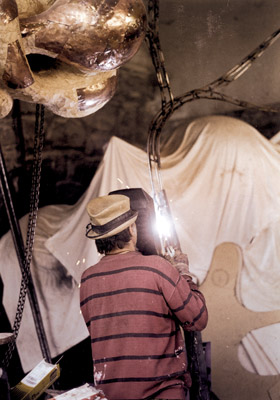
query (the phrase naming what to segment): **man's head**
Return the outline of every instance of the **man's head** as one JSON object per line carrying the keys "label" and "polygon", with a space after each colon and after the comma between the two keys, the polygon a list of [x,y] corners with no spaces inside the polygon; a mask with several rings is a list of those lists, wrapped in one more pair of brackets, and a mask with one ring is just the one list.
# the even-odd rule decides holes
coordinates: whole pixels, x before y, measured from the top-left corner
{"label": "man's head", "polygon": [[90,218],[90,222],[87,226],[86,236],[92,239],[95,239],[98,250],[101,253],[107,253],[114,249],[121,249],[125,247],[126,243],[130,242],[134,235],[136,229],[135,222],[137,218],[138,212],[130,210],[130,200],[127,196],[121,195],[108,195],[92,199],[87,206],[87,211]]}

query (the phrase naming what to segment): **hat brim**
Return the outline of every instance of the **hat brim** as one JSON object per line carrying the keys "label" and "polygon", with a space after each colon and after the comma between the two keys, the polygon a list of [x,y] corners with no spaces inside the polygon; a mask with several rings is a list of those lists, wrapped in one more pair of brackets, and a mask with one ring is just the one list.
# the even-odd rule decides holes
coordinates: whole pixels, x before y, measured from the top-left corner
{"label": "hat brim", "polygon": [[92,229],[87,233],[87,237],[91,239],[101,239],[113,236],[121,232],[127,228],[135,222],[138,216],[138,212],[135,211],[132,216],[132,217],[117,227],[111,230],[109,230],[101,234],[94,231],[94,229]]}

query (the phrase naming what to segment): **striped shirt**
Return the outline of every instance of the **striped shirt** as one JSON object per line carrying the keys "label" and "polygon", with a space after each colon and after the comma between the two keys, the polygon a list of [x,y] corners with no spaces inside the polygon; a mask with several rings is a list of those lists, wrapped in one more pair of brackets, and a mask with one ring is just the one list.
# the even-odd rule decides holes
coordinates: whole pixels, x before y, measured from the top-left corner
{"label": "striped shirt", "polygon": [[145,399],[150,397],[159,398],[182,399],[182,388],[185,384],[190,385],[190,378],[187,371],[187,360],[180,325],[186,330],[201,330],[207,325],[207,311],[204,298],[194,283],[185,280],[169,262],[158,256],[144,256],[138,252],[128,252],[128,253],[104,256],[99,263],[89,268],[83,273],[80,290],[81,310],[90,334],[94,367],[94,381],[97,388],[103,390],[109,400],[128,400]]}

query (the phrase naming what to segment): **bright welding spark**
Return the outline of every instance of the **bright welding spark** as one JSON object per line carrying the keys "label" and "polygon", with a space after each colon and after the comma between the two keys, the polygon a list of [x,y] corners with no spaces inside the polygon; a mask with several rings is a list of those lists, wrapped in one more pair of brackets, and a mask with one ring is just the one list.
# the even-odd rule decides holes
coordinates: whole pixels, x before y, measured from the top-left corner
{"label": "bright welding spark", "polygon": [[118,181],[128,189],[131,188],[127,185],[125,185],[123,181],[119,178],[117,178]]}
{"label": "bright welding spark", "polygon": [[156,219],[156,224],[157,230],[160,236],[160,237],[169,238],[171,235],[171,224],[169,219],[167,216],[159,214],[157,214]]}

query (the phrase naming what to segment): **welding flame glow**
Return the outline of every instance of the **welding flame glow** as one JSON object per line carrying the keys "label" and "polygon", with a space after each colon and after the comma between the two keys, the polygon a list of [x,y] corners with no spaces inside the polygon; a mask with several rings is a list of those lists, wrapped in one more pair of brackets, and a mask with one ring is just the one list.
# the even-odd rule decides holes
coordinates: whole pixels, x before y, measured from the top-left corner
{"label": "welding flame glow", "polygon": [[160,213],[156,213],[156,228],[160,237],[165,238],[169,238],[171,237],[172,227],[171,222],[167,215],[164,215]]}

